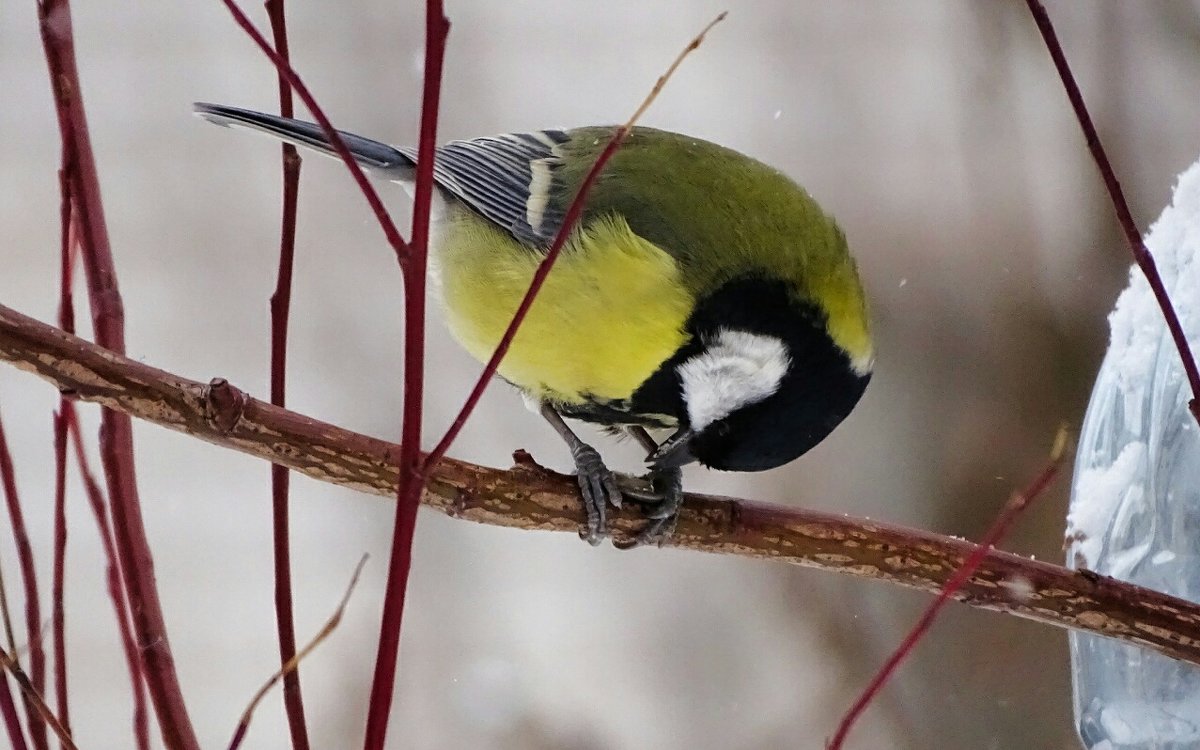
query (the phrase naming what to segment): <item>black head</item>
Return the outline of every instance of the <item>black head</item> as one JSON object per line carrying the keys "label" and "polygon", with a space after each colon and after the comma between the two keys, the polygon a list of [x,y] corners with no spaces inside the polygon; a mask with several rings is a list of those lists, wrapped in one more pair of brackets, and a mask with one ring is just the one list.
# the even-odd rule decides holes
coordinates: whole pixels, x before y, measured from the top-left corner
{"label": "black head", "polygon": [[825,315],[817,306],[802,300],[781,282],[754,278],[731,281],[700,303],[688,324],[692,339],[660,372],[659,392],[673,387],[678,403],[681,430],[650,458],[661,465],[679,465],[694,460],[712,468],[730,471],[761,471],[788,463],[818,444],[848,415],[863,394],[871,373],[856,371],[848,355],[828,336]]}

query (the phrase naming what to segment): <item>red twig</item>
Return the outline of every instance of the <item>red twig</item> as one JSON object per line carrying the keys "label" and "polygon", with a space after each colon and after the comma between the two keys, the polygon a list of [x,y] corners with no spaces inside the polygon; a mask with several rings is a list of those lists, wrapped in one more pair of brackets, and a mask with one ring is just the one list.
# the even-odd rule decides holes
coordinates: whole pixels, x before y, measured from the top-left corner
{"label": "red twig", "polygon": [[361,168],[356,162],[340,136],[303,81],[287,61],[276,52],[233,0],[222,0],[237,24],[272,62],[280,74],[300,98],[328,137],[330,144],[342,159],[371,208],[388,241],[403,265],[407,260],[409,247],[400,234],[378,195]]}
{"label": "red twig", "polygon": [[12,653],[16,653],[17,649],[14,629],[12,623],[2,568],[0,565],[0,618],[3,622],[3,627],[8,651]]}
{"label": "red twig", "polygon": [[366,750],[383,750],[393,698],[396,669],[417,512],[424,483],[421,467],[421,432],[425,341],[426,275],[429,232],[434,185],[433,172],[444,54],[450,24],[444,13],[441,0],[426,0],[425,59],[412,234],[408,266],[402,266],[405,291],[404,392],[397,504],[383,610],[364,741]]}
{"label": "red twig", "polygon": [[34,687],[29,678],[21,669],[15,658],[11,657],[8,653],[0,651],[0,667],[9,673],[17,684],[26,700],[33,704],[39,720],[52,730],[58,739],[63,750],[78,750],[74,741],[40,694]]}
{"label": "red twig", "polygon": [[[32,548],[24,520],[15,479],[15,473],[2,422],[0,420],[0,483],[3,487],[13,538],[16,545],[19,565],[24,586],[26,625],[31,668],[30,673],[33,686],[39,694],[43,692],[45,683],[45,658],[42,644],[41,619],[35,566]],[[45,750],[48,746],[45,726],[28,696],[23,693],[29,730],[30,740],[36,749]],[[17,659],[15,652],[11,658]]]}
{"label": "red twig", "polygon": [[8,685],[8,675],[0,675],[0,714],[3,718],[7,734],[14,750],[28,750],[28,746],[20,723],[20,719]]}
{"label": "red twig", "polygon": [[228,746],[228,750],[238,750],[246,737],[255,710],[270,689],[288,673],[295,670],[301,661],[314,651],[321,643],[333,633],[340,623],[363,568],[369,556],[363,555],[355,570],[343,596],[334,612],[315,636],[273,675],[265,683],[254,696],[243,713]]}
{"label": "red twig", "polygon": [[[285,407],[287,342],[295,247],[300,166],[301,160],[295,148],[289,144],[282,144],[282,194],[281,236],[277,283],[270,300],[271,322],[271,366],[270,390],[271,404]],[[271,468],[273,529],[274,595],[281,666],[291,663],[296,655],[296,643],[290,559],[289,521],[289,494],[290,474],[286,467],[274,463]],[[303,703],[298,665],[283,674],[283,698],[294,750],[306,750],[310,747]],[[276,49],[283,60],[289,60],[288,40],[283,0],[266,0],[265,4],[269,17]],[[285,77],[279,72],[278,83],[281,116],[293,117],[292,92]]]}
{"label": "red twig", "polygon": [[[188,750],[199,747],[178,682],[154,577],[152,556],[141,515],[136,479],[131,421],[128,416],[104,409],[101,418],[101,454],[110,497],[115,541],[129,598],[130,611],[138,642],[143,645],[142,663],[148,689],[166,746]],[[69,3],[65,0],[42,0],[38,6],[39,23],[65,153],[71,194],[86,273],[93,325],[97,343],[120,354],[125,352],[123,308],[103,212],[97,171],[91,147],[76,61]]]}
{"label": "red twig", "polygon": [[[66,396],[62,394],[58,411],[54,417],[55,487],[52,604],[53,642],[55,665],[55,689],[59,720],[66,732],[70,733],[67,667],[66,658],[65,591],[65,561],[67,541],[66,501],[67,430],[66,411],[69,406]],[[72,291],[74,250],[76,245],[73,229],[70,171],[70,151],[64,143],[61,150],[61,163],[58,175],[60,191],[60,288],[58,318],[59,327],[69,333],[76,333]]]}
{"label": "red twig", "polygon": [[[27,750],[26,740],[9,687],[7,674],[0,674],[0,713],[3,717],[8,736],[15,750]],[[15,640],[8,606],[6,589],[2,575],[0,575],[0,614],[2,612],[7,640],[8,651],[16,658]],[[10,485],[16,486],[11,461],[0,461],[0,482],[6,487]]]}
{"label": "red twig", "polygon": [[448,435],[440,442],[432,459],[421,462],[420,429],[423,388],[425,300],[425,274],[431,202],[433,191],[433,155],[436,144],[436,123],[445,40],[450,27],[439,0],[427,0],[425,73],[414,207],[413,243],[406,246],[341,139],[289,63],[266,42],[232,0],[223,0],[239,25],[249,34],[307,105],[361,188],[397,254],[404,274],[406,298],[405,339],[405,391],[397,511],[387,586],[364,747],[383,748],[393,693],[404,600],[411,561],[411,546],[420,494],[426,472],[445,451],[462,426],[497,367],[581,211],[585,193],[637,119],[654,98],[685,55],[698,46],[709,29],[725,17],[723,13],[690,44],[659,81],[628,124],[619,129],[589,173],[547,258],[536,272],[533,282],[498,348]]}
{"label": "red twig", "polygon": [[60,194],[60,288],[58,318],[59,327],[68,333],[75,334],[75,315],[72,289],[74,274],[74,262],[78,245],[73,218],[73,204],[71,199],[70,166],[68,149],[64,146],[62,156],[62,165],[59,172]]}
{"label": "red twig", "polygon": [[138,750],[149,750],[149,739],[148,714],[146,708],[146,689],[141,666],[140,657],[129,618],[126,594],[119,571],[119,561],[111,528],[109,524],[103,492],[89,464],[73,403],[67,403],[64,414],[72,446],[88,500],[96,522],[106,562],[105,574],[109,596],[112,603],[130,678],[134,707],[133,728]]}
{"label": "red twig", "polygon": [[346,165],[375,214],[403,270],[406,296],[405,398],[399,498],[379,648],[366,731],[367,747],[382,747],[391,700],[407,576],[411,563],[411,543],[420,492],[420,425],[423,378],[425,249],[433,190],[431,157],[436,141],[436,116],[445,39],[449,26],[437,0],[428,0],[426,67],[422,119],[412,245],[403,240],[377,194],[319,105],[284,56],[271,47],[233,0],[222,0],[239,25],[273,62],[279,74],[302,99]]}
{"label": "red twig", "polygon": [[67,423],[60,403],[60,411],[56,412],[53,419],[54,435],[55,469],[54,529],[52,600],[53,648],[54,655],[56,704],[59,720],[66,732],[70,734],[65,626],[64,590],[65,586],[65,559],[67,539],[67,530],[65,504],[66,499]]}
{"label": "red twig", "polygon": [[1200,373],[1186,336],[1151,253],[1145,245],[1122,190],[1085,104],[1079,87],[1070,69],[1062,47],[1046,10],[1038,0],[1027,0],[1027,4],[1049,52],[1083,132],[1088,147],[1101,175],[1129,249],[1151,288],[1181,359],[1193,396],[1189,403],[1189,409],[1196,420],[1200,423]]}
{"label": "red twig", "polygon": [[[116,619],[131,681],[131,692],[134,705],[133,728],[138,750],[149,750],[149,737],[145,685],[141,673],[140,660],[130,627],[126,593],[120,577],[117,555],[101,489],[88,465],[73,403],[63,394],[56,420],[56,481],[65,489],[66,439],[71,438],[88,499],[96,521],[106,561],[106,586]],[[74,226],[69,175],[71,168],[71,151],[64,141],[60,174],[60,288],[58,322],[60,330],[75,333],[75,320],[73,294],[74,270],[79,248],[77,233]],[[60,688],[58,699],[61,723],[68,734],[70,730],[66,683],[65,636],[65,611],[61,594],[62,586],[60,567],[65,569],[65,515],[61,518],[63,551],[57,550],[59,517],[56,511],[55,595],[56,665],[62,671],[57,677]],[[61,444],[57,433],[62,430]]]}
{"label": "red twig", "polygon": [[999,515],[975,548],[924,612],[916,624],[879,670],[843,717],[833,737],[826,746],[828,750],[840,750],[852,726],[929,629],[940,612],[962,586],[966,584],[992,550],[1006,535],[1014,522],[1030,503],[1045,491],[1060,470],[1066,442],[1065,430],[1061,430],[1057,438],[1049,462],[1023,492],[1014,493],[1002,509]]}
{"label": "red twig", "polygon": [[[685,56],[700,45],[706,33],[726,16],[723,12],[711,23],[679,55],[626,125],[618,128],[585,177],[544,260],[536,272],[505,333],[455,421],[431,454],[420,461],[420,396],[423,365],[424,270],[431,192],[435,126],[427,118],[436,117],[436,102],[440,87],[441,60],[448,28],[439,0],[429,0],[427,12],[425,84],[413,234],[414,256],[420,260],[420,274],[406,273],[406,293],[420,294],[420,305],[412,305],[413,298],[406,296],[406,342],[405,430],[401,445],[399,500],[379,650],[372,692],[365,748],[383,748],[391,702],[406,584],[411,561],[411,544],[420,492],[429,471],[445,453],[481,397],[551,269],[582,210],[588,191],[609,159]],[[414,309],[422,314],[419,323],[412,323]]]}
{"label": "red twig", "polygon": [[616,130],[589,170],[565,213],[563,221],[546,255],[535,271],[528,288],[495,350],[484,368],[459,412],[439,442],[427,456],[421,472],[426,476],[446,453],[482,397],[484,391],[497,371],[515,336],[580,217],[588,194],[599,175],[637,122],[687,55],[699,47],[709,31],[727,16],[723,11],[695,37],[675,59],[629,120]]}

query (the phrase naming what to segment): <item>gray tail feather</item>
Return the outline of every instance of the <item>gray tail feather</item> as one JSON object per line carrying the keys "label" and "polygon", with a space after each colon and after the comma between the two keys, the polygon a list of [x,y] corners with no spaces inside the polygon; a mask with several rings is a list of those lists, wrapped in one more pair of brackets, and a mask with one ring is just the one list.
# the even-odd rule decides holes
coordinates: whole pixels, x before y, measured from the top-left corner
{"label": "gray tail feather", "polygon": [[[337,158],[337,154],[320,126],[312,123],[229,106],[198,102],[193,105],[196,114],[213,123],[224,126],[241,126],[268,134],[295,145],[311,148],[323,154]],[[395,147],[343,131],[338,131],[352,155],[359,164],[370,169],[387,172],[390,178],[398,179],[410,174],[415,166],[414,160]]]}

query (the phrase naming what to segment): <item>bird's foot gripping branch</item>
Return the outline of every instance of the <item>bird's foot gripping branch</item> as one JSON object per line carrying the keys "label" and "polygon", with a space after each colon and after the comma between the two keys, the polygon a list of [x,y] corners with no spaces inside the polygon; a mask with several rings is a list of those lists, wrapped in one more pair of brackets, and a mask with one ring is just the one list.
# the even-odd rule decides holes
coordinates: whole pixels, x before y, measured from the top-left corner
{"label": "bird's foot gripping branch", "polygon": [[[393,499],[398,477],[396,444],[358,434],[250,397],[227,383],[212,385],[193,381],[126,358],[0,305],[0,358],[47,380],[59,390],[203,440],[284,465],[316,479]],[[768,559],[876,579],[937,593],[978,547],[969,542],[924,531],[791,507],[686,493],[675,533],[663,546]],[[991,550],[953,598],[967,604],[1062,627],[1088,631],[1134,643],[1175,658],[1200,665],[1200,605],[1105,577]],[[549,471],[522,454],[510,470],[489,468],[447,458],[429,475],[421,503],[448,516],[505,527],[577,533],[585,521],[575,478]],[[626,507],[612,512],[609,521],[616,542],[632,540],[645,524],[640,510]]]}

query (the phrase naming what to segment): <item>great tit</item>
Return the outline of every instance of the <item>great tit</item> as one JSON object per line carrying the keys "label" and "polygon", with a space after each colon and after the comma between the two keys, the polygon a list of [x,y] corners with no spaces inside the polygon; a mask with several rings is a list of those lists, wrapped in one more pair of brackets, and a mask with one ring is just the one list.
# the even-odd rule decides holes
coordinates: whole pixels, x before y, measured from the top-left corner
{"label": "great tit", "polygon": [[[607,534],[607,504],[620,507],[625,496],[648,503],[649,522],[635,541],[658,542],[673,531],[682,499],[681,466],[693,462],[726,471],[761,471],[789,463],[823,440],[856,406],[871,376],[874,355],[864,291],[841,229],[800,186],[778,171],[736,151],[686,135],[638,126],[631,131],[587,195],[584,212],[498,370],[551,424],[571,449],[587,514],[586,540],[595,545]],[[484,361],[492,354],[588,170],[616,130],[610,126],[499,135],[447,143],[436,152],[435,175],[439,196],[429,264],[450,332],[472,355]],[[565,417],[628,431],[649,450],[651,490],[623,489],[596,451],[570,430]],[[244,126],[336,157],[322,129],[315,124],[227,106],[195,104],[196,113],[218,124]],[[353,158],[377,176],[411,187],[418,152],[342,132]],[[645,428],[674,429],[672,437],[657,445]]]}

